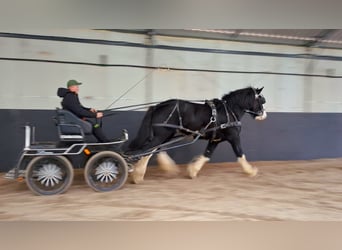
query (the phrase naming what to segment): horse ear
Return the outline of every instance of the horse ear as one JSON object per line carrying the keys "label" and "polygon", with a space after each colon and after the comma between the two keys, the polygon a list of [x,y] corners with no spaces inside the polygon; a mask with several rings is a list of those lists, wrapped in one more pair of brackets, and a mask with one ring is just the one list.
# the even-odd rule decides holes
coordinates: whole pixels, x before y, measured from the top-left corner
{"label": "horse ear", "polygon": [[264,87],[260,88],[261,89],[257,88],[256,90],[256,93],[259,94],[260,94]]}

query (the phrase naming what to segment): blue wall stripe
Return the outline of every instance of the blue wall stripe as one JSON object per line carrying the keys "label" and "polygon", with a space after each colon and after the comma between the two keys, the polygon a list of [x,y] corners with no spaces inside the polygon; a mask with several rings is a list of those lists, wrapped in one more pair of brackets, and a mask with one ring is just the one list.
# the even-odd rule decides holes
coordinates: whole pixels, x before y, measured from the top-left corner
{"label": "blue wall stripe", "polygon": [[[247,115],[243,117],[242,122],[241,140],[243,148],[247,158],[251,161],[278,160],[302,160],[324,158],[337,158],[342,157],[342,113],[285,113],[269,112],[267,120],[260,122],[255,121]],[[0,115],[2,118],[2,126],[0,132],[0,136],[4,142],[0,146],[1,163],[0,167],[0,171],[8,171],[13,167],[24,144],[24,131],[23,126],[28,122],[36,126],[36,137],[37,141],[53,141],[57,140],[57,132],[52,118],[55,114],[55,110],[34,110],[0,109]],[[115,115],[104,118],[104,129],[107,136],[111,138],[115,138],[121,135],[121,129],[128,129],[130,139],[133,139],[137,132],[144,114],[144,111],[120,111]],[[177,163],[187,163],[196,155],[202,154],[206,145],[207,141],[199,141],[192,145],[169,151],[170,156],[174,158]],[[210,162],[217,162],[236,161],[236,159],[230,145],[225,142],[219,145]],[[83,164],[75,160],[75,167],[79,167]]]}

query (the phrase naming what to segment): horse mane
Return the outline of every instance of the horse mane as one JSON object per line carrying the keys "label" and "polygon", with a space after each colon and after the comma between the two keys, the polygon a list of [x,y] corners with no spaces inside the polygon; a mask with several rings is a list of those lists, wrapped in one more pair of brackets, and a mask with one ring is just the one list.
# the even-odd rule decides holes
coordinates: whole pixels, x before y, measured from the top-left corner
{"label": "horse mane", "polygon": [[227,101],[225,102],[231,105],[234,104],[240,104],[240,106],[242,106],[247,107],[251,105],[254,100],[255,95],[255,91],[253,87],[245,87],[247,88],[240,89],[233,91],[232,91],[227,94],[223,95],[222,100]]}

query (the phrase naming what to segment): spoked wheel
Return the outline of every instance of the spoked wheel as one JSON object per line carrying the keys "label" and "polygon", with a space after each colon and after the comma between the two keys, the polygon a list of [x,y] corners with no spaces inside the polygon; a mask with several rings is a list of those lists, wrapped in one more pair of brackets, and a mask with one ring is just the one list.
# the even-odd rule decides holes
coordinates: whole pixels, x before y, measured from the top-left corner
{"label": "spoked wheel", "polygon": [[33,159],[27,166],[25,173],[26,182],[29,188],[33,192],[38,195],[50,195],[59,194],[65,192],[69,188],[72,183],[74,174],[73,168],[71,164],[68,159],[62,156],[40,156]]}
{"label": "spoked wheel", "polygon": [[89,159],[85,167],[84,173],[87,184],[94,190],[100,192],[104,192],[119,189],[124,185],[127,179],[128,175],[128,169],[126,161],[117,153],[110,151],[103,151],[96,154]]}

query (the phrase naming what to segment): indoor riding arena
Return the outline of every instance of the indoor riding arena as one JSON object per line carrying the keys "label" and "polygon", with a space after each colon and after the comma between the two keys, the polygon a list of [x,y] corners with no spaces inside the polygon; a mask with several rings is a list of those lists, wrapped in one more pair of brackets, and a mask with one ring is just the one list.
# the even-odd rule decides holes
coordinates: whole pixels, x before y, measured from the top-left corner
{"label": "indoor riding arena", "polygon": [[[202,30],[198,29],[170,30],[104,30],[23,30],[19,33],[0,32],[0,54],[1,82],[0,115],[2,119],[0,154],[0,221],[342,221],[342,30],[329,29],[273,30]],[[207,106],[211,113],[207,127],[200,127],[196,131],[189,129],[177,106],[169,114],[168,122],[177,112],[179,123],[168,125],[167,129],[176,129],[181,134],[185,131],[189,135],[182,141],[176,139],[168,144],[161,144],[138,153],[128,153],[129,144],[142,133],[139,129],[149,108],[169,99],[179,99]],[[240,133],[242,156],[236,156],[236,148],[227,141],[220,141],[212,156],[205,158],[208,141],[195,138],[212,125],[218,134],[231,123],[219,124],[220,109],[216,109],[213,101],[237,90],[252,87],[257,99],[260,95],[254,91],[262,88],[263,104],[263,119],[259,119],[249,109],[233,124]],[[67,82],[72,79],[82,83],[79,87],[79,99],[82,105],[103,112],[102,122],[97,122],[108,138],[115,138],[116,144],[99,144],[91,134],[87,134],[80,128],[81,134],[62,134],[60,126],[72,124],[58,120],[62,99],[57,94],[57,88],[67,88]],[[144,177],[136,181],[137,164],[150,156]],[[169,162],[176,164],[171,168],[160,167],[159,150],[170,157]],[[196,175],[189,175],[189,168],[199,159],[204,159]],[[234,112],[227,108],[226,117],[234,116]],[[257,170],[251,174],[246,168]],[[209,140],[215,141],[217,137],[213,136]]]}

